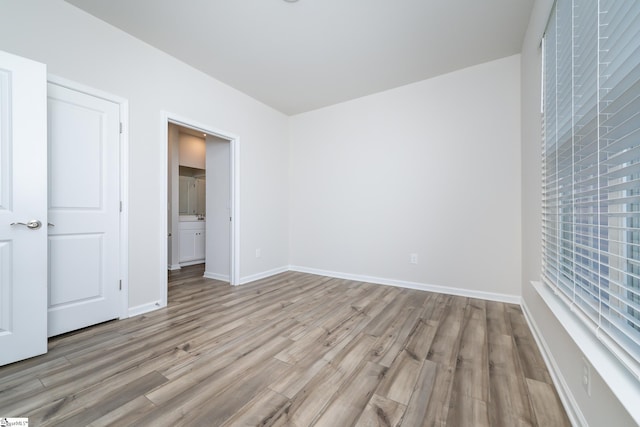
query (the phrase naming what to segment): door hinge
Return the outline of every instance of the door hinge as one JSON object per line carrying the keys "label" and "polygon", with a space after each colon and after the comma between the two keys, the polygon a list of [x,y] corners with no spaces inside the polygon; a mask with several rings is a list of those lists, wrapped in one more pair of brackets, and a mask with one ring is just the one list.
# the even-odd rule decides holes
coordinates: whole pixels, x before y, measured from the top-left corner
{"label": "door hinge", "polygon": [[119,289],[121,292],[122,288],[122,280],[119,280]]}
{"label": "door hinge", "polygon": [[124,202],[120,201],[119,206],[119,211],[122,212],[123,210],[123,203]]}
{"label": "door hinge", "polygon": [[232,217],[230,217],[230,223],[232,221]]}
{"label": "door hinge", "polygon": [[121,121],[119,124],[119,133],[122,134],[123,132],[123,124]]}

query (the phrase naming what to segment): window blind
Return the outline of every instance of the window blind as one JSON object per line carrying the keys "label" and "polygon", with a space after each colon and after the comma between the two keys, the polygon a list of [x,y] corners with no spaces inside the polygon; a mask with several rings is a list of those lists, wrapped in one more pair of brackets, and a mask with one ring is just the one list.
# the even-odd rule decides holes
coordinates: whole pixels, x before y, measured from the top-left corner
{"label": "window blind", "polygon": [[598,332],[607,336],[605,342],[616,352],[622,351],[636,363],[640,363],[640,0],[556,0],[543,40],[543,56],[542,239],[542,281],[552,287],[572,306],[578,308]]}

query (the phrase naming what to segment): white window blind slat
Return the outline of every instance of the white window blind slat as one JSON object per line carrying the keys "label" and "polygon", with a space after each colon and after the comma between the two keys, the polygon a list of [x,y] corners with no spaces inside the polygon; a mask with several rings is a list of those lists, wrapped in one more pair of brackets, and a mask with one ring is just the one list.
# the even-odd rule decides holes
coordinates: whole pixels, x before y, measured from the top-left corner
{"label": "white window blind slat", "polygon": [[566,301],[577,307],[617,344],[610,349],[615,353],[622,348],[640,366],[640,1],[622,0],[557,0],[544,37],[543,62],[543,158],[542,207],[543,281],[566,297]]}

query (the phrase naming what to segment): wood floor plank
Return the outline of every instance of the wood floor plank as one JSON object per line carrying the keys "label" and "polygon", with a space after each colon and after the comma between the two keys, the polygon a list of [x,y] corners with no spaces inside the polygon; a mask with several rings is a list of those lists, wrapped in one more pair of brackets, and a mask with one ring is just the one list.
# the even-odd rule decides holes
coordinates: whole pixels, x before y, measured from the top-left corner
{"label": "wood floor plank", "polygon": [[[195,413],[190,413],[188,419],[189,425],[198,426],[216,426],[221,425],[255,397],[258,395],[259,391],[265,389],[268,384],[283,373],[289,367],[285,363],[273,358],[270,358],[262,364],[261,368],[254,373],[235,378],[233,384],[226,390],[224,394],[220,393],[204,402]],[[233,396],[233,400],[228,398],[229,395]]]}
{"label": "wood floor plank", "polygon": [[[379,361],[380,364],[387,367],[391,366],[396,357],[404,350],[406,351],[408,342],[411,336],[418,327],[421,320],[419,317],[420,313],[419,309],[411,308],[411,312],[407,313],[404,321],[398,330],[389,348],[384,356]],[[410,352],[415,359],[421,359],[414,355]]]}
{"label": "wood floor plank", "polygon": [[289,400],[288,398],[268,388],[266,388],[258,395],[248,402],[231,417],[221,425],[225,427],[250,426],[262,426],[269,425],[274,416],[286,405]]}
{"label": "wood floor plank", "polygon": [[402,420],[402,425],[409,427],[414,426],[421,426],[427,419],[428,402],[430,402],[434,389],[436,377],[438,370],[438,364],[429,360],[425,360],[423,364],[408,405],[406,407],[406,411]]}
{"label": "wood floor plank", "polygon": [[318,351],[318,346],[322,347],[322,343],[327,335],[327,331],[325,329],[317,327],[311,327],[307,329],[307,333],[294,342],[294,343],[273,357],[289,364],[294,365],[310,353]]}
{"label": "wood floor plank", "polygon": [[473,300],[468,306],[469,316],[465,316],[465,321],[463,325],[459,349],[456,362],[453,387],[453,391],[459,396],[465,396],[488,403],[489,397],[489,376],[488,343],[486,332],[486,315],[483,301]]}
{"label": "wood floor plank", "polygon": [[111,411],[90,423],[89,426],[94,427],[126,426],[138,419],[142,418],[147,414],[154,410],[157,407],[144,396],[140,396]]}
{"label": "wood floor plank", "polygon": [[386,330],[379,336],[376,344],[374,361],[384,366],[389,367],[405,346],[409,336],[417,326],[419,321],[420,311],[414,307],[409,306],[404,308],[400,314],[391,322]]}
{"label": "wood floor plank", "polygon": [[350,318],[348,322],[342,324],[340,328],[323,341],[321,347],[317,348],[315,352],[310,352],[290,369],[287,373],[270,385],[270,388],[291,398],[301,391],[312,378],[329,363],[334,363],[339,354],[349,345],[353,344],[353,338],[359,336],[361,332],[367,325],[370,319],[363,311],[356,316]]}
{"label": "wood floor plank", "polygon": [[[36,389],[45,387],[38,378],[40,374],[63,367],[67,367],[72,366],[67,359],[62,356],[52,360],[46,361],[39,365],[26,366],[24,371],[18,371],[12,372],[8,370],[7,375],[3,377],[2,384],[2,389],[0,389],[0,400],[22,394],[24,389],[30,393]],[[32,386],[27,386],[30,382]]]}
{"label": "wood floor plank", "polygon": [[452,405],[448,412],[447,426],[460,426],[467,425],[477,427],[490,427],[487,404],[485,401],[476,399],[470,396],[457,391],[453,391],[451,399]]}
{"label": "wood floor plank", "polygon": [[426,321],[430,321],[438,323],[440,322],[448,311],[452,303],[457,298],[451,295],[441,294],[431,294],[431,297],[426,300],[425,301],[421,318]]}
{"label": "wood floor plank", "polygon": [[294,398],[299,392],[301,392],[314,377],[329,364],[329,362],[321,358],[312,357],[302,361],[292,369],[269,385],[269,388],[278,393],[284,395],[290,399]]}
{"label": "wood floor plank", "polygon": [[291,400],[291,405],[274,420],[274,425],[281,423],[298,426],[310,426],[315,419],[321,414],[332,400],[335,394],[348,379],[358,371],[360,364],[364,365],[364,360],[375,340],[374,338],[367,335],[361,335],[354,343],[328,364],[315,376],[308,382],[304,389],[297,393]]}
{"label": "wood floor plank", "polygon": [[430,349],[438,328],[438,322],[430,320],[426,321],[422,319],[418,319],[413,330],[409,334],[407,342],[404,350],[411,354],[415,358],[419,360],[426,358]]}
{"label": "wood floor plank", "polygon": [[416,359],[414,355],[404,350],[394,361],[389,368],[376,391],[376,394],[395,401],[404,405],[408,405],[424,361],[423,359]]}
{"label": "wood floor plank", "polygon": [[168,307],[120,321],[112,321],[49,339],[49,353],[0,368],[0,416],[29,417],[32,425],[150,426],[179,425],[347,426],[521,426],[568,425],[568,421],[519,306],[289,271],[238,287],[203,277],[203,266],[191,266],[169,274]]}
{"label": "wood floor plank", "polygon": [[54,425],[60,427],[74,427],[87,425],[101,417],[135,399],[152,389],[167,382],[166,378],[156,372],[152,372],[144,376],[135,379],[126,385],[121,389],[113,392],[103,398],[86,407],[81,411],[67,417],[57,417],[53,416],[57,412],[57,408],[52,408],[44,414],[41,419],[38,415],[30,416],[30,421],[37,425]]}
{"label": "wood floor plank", "polygon": [[176,396],[181,396],[180,400],[187,400],[194,390],[201,386],[206,382],[213,383],[218,383],[222,386],[229,386],[229,382],[224,382],[229,378],[235,378],[245,373],[244,370],[256,368],[256,364],[272,356],[287,346],[291,341],[276,335],[255,342],[255,347],[247,352],[242,354],[226,353],[221,357],[203,363],[186,373],[175,378],[168,383],[145,395],[156,405],[164,405],[171,401],[171,404],[175,405]]}
{"label": "wood floor plank", "polygon": [[[126,389],[133,379],[142,377],[154,372],[163,366],[171,364],[185,355],[180,349],[170,348],[163,352],[158,352],[140,364],[128,365],[125,361],[120,365],[121,370],[116,374],[99,379],[90,377],[69,383],[62,383],[30,395],[27,399],[22,398],[16,402],[15,406],[8,406],[7,410],[12,410],[24,413],[29,412],[34,418],[42,417],[48,419],[67,416],[84,410],[95,402],[103,400],[110,394],[122,389]],[[81,393],[74,392],[78,389],[82,390]],[[55,410],[49,410],[44,408],[55,408]]]}
{"label": "wood floor plank", "polygon": [[487,332],[488,337],[496,337],[504,335],[510,336],[512,332],[510,315],[507,311],[507,305],[503,303],[492,301],[486,301],[486,310]]}
{"label": "wood floor plank", "polygon": [[172,366],[161,372],[171,380],[175,380],[187,375],[192,375],[201,369],[211,370],[214,366],[222,363],[226,360],[235,360],[259,349],[261,344],[272,337],[285,338],[278,335],[296,323],[294,319],[286,319],[274,324],[252,325],[242,331],[235,330],[211,339],[211,341],[196,348],[189,349],[189,353],[193,355],[191,362],[186,364]]}
{"label": "wood floor plank", "polygon": [[571,424],[566,414],[562,409],[562,405],[558,397],[554,392],[553,388],[550,384],[532,379],[527,379],[526,382],[529,395],[533,404],[533,408],[536,415],[536,419],[539,425],[565,427],[570,427]]}
{"label": "wood floor plank", "polygon": [[[356,427],[391,427],[399,425],[407,408],[403,405],[375,394],[371,398],[364,410],[354,425]],[[419,424],[406,424],[408,426]]]}
{"label": "wood floor plank", "polygon": [[314,347],[315,351],[307,353],[305,357],[300,360],[286,373],[269,386],[274,390],[291,398],[292,398],[305,387],[307,383],[312,378],[329,363],[333,362],[338,354],[347,346],[353,342],[352,337],[358,336],[366,326],[370,318],[360,312],[358,315],[350,318],[348,323],[342,324],[341,328],[330,335],[320,342]]}
{"label": "wood floor plank", "polygon": [[[277,336],[265,343],[262,350],[252,352],[235,361],[229,361],[223,369],[218,369],[208,375],[196,379],[185,387],[181,384],[176,387],[176,381],[166,384],[145,395],[158,406],[158,410],[133,424],[141,426],[151,425],[158,426],[164,425],[171,426],[177,423],[187,424],[200,413],[207,410],[207,402],[231,389],[235,382],[247,377],[263,372],[262,366],[267,360],[283,364],[270,356],[272,356],[286,346],[289,340]],[[231,393],[226,397],[234,395]],[[264,368],[272,367],[268,365]]]}
{"label": "wood floor plank", "polygon": [[544,363],[542,356],[538,348],[519,307],[508,305],[509,319],[513,333],[513,335],[518,354],[525,377],[537,380],[552,385],[552,381]]}
{"label": "wood floor plank", "polygon": [[409,293],[406,289],[401,290],[397,289],[394,289],[394,297],[380,313],[372,319],[367,331],[368,334],[375,337],[381,337],[389,328],[394,322],[398,323],[398,312],[401,312],[405,308]]}
{"label": "wood floor plank", "polygon": [[72,381],[73,378],[85,376],[89,373],[98,371],[108,375],[120,370],[122,366],[119,362],[125,360],[132,363],[141,362],[155,352],[159,351],[164,352],[168,348],[179,347],[184,341],[184,337],[202,332],[200,326],[194,323],[170,329],[160,334],[156,334],[135,340],[125,339],[112,347],[112,352],[106,354],[103,348],[98,348],[90,353],[69,360],[76,369],[69,369],[64,366],[39,376],[45,386],[50,387],[60,383]]}
{"label": "wood floor plank", "polygon": [[337,392],[335,397],[325,410],[315,421],[313,425],[319,427],[333,427],[337,425],[350,426],[358,419],[365,408],[373,393],[387,369],[386,367],[372,362],[367,362],[351,379],[348,383]]}
{"label": "wood floor plank", "polygon": [[344,303],[339,305],[334,305],[332,309],[327,312],[322,316],[311,322],[311,325],[322,328],[329,334],[333,333],[337,329],[344,323],[349,321],[353,317],[359,314],[360,312],[348,303]]}
{"label": "wood floor plank", "polygon": [[336,292],[339,281],[334,282],[327,282],[334,287],[325,289],[323,293],[320,294],[311,306],[306,307],[295,313],[296,318],[299,322],[311,325],[315,325],[317,321],[330,315],[336,307],[342,305],[331,295]]}
{"label": "wood floor plank", "polygon": [[430,350],[426,359],[438,364],[434,384],[434,388],[427,407],[424,424],[429,425],[445,425],[448,417],[449,404],[451,396],[454,376],[457,363],[457,357],[463,332],[463,327],[465,320],[470,314],[466,298],[454,299],[447,308],[440,323]]}
{"label": "wood floor plank", "polygon": [[518,354],[512,337],[508,335],[501,335],[491,338],[489,355],[490,361],[490,398],[489,415],[492,426],[501,427],[538,425],[531,407],[528,397],[524,378],[518,368],[516,359]]}
{"label": "wood floor plank", "polygon": [[[353,317],[337,331],[333,333],[331,339],[326,342],[328,349],[322,356],[323,359],[329,362],[356,338],[362,333],[365,333],[368,329],[372,320],[387,307],[388,302],[392,300],[395,295],[394,289],[391,289],[392,292],[388,292],[381,295],[380,298],[373,300],[362,309],[359,315]],[[370,353],[373,354],[373,348]]]}

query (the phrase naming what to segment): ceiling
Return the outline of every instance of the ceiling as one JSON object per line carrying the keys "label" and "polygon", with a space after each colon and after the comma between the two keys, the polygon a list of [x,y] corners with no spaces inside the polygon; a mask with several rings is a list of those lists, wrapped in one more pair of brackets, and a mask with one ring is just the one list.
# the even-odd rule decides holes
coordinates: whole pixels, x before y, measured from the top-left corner
{"label": "ceiling", "polygon": [[66,0],[66,1],[156,47],[225,83],[286,114],[292,115],[408,84],[462,68],[519,53],[534,0],[301,0],[294,2],[279,0],[111,0]]}
{"label": "ceiling", "polygon": [[178,132],[190,135],[204,140],[205,136],[206,138],[206,133],[204,133],[198,130],[183,126],[172,123],[170,123],[170,127],[172,125],[178,128]]}

